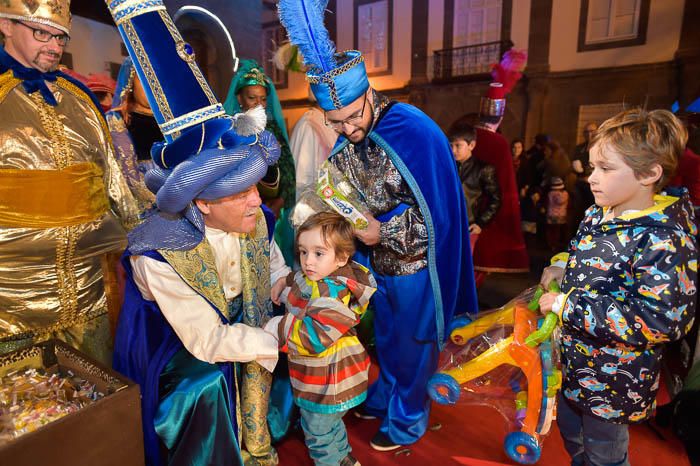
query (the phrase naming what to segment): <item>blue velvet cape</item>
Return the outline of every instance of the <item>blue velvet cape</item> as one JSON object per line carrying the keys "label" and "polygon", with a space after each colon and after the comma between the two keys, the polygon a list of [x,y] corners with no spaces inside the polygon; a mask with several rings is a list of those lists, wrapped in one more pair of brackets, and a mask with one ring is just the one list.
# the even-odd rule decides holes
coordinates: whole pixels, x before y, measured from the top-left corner
{"label": "blue velvet cape", "polygon": [[[416,107],[401,103],[394,103],[385,108],[368,137],[384,150],[410,188],[424,217],[429,239],[427,255],[428,268],[435,304],[435,325],[418,331],[417,334],[432,335],[441,347],[446,338],[445,331],[455,314],[477,313],[478,307],[469,241],[468,222],[465,199],[448,140],[436,123]],[[342,150],[350,142],[342,136],[333,151],[331,157]]]}

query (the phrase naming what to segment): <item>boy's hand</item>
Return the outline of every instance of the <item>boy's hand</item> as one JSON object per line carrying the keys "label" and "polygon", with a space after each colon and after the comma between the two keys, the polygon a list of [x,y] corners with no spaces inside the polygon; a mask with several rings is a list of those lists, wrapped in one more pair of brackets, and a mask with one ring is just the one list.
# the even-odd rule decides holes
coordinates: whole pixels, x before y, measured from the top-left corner
{"label": "boy's hand", "polygon": [[381,223],[373,217],[371,213],[367,212],[363,212],[363,215],[367,218],[368,224],[367,228],[362,230],[354,229],[355,236],[363,243],[368,246],[373,246],[379,244],[380,240],[380,229]]}
{"label": "boy's hand", "polygon": [[560,286],[565,273],[565,268],[557,266],[549,266],[544,269],[541,278],[540,282],[546,289],[551,281],[555,279]]}
{"label": "boy's hand", "polygon": [[476,224],[472,224],[470,225],[469,226],[469,233],[478,235],[479,234],[483,231],[482,230],[480,226]]}
{"label": "boy's hand", "polygon": [[540,307],[540,311],[543,315],[548,313],[548,312],[552,311],[552,307],[555,301],[560,293],[547,292],[543,295],[538,302]]}
{"label": "boy's hand", "polygon": [[285,287],[286,277],[280,277],[271,288],[271,299],[274,304],[280,305],[280,296]]}

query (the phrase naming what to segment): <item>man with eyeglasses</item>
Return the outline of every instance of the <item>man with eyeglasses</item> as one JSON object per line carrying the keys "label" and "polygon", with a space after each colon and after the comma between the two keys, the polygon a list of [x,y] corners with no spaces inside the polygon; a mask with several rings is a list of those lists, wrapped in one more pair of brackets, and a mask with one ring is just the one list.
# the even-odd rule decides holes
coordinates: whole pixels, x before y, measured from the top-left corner
{"label": "man with eyeglasses", "polygon": [[137,207],[117,166],[105,121],[94,95],[80,82],[57,70],[61,57],[70,38],[69,0],[0,1],[0,32],[4,38],[4,47],[0,47],[0,284],[0,355],[28,344],[58,338],[107,364],[111,364],[111,338],[102,266],[106,253],[123,251],[126,241],[124,225],[136,222]]}
{"label": "man with eyeglasses", "polygon": [[370,87],[362,55],[358,50],[337,53],[323,26],[324,2],[279,0],[280,20],[304,58],[311,89],[325,113],[325,122],[339,134],[339,139],[328,160],[344,174],[361,195],[370,211],[365,213],[370,226],[355,232],[379,287],[372,300],[375,311],[375,338],[380,371],[378,380],[370,387],[365,405],[356,415],[363,418],[382,417],[380,429],[369,444],[377,451],[388,451],[419,441],[428,426],[430,403],[427,393],[427,382],[436,369],[440,349],[446,338],[453,314],[478,311],[470,252],[466,204],[447,138],[430,118],[413,106],[391,101]]}

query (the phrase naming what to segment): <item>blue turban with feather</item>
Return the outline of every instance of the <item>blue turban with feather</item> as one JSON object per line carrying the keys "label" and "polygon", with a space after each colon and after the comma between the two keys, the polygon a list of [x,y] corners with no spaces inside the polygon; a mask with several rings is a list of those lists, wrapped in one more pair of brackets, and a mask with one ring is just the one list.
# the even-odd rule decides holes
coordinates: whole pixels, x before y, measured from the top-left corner
{"label": "blue turban with feather", "polygon": [[362,53],[353,49],[338,54],[324,24],[324,16],[328,0],[280,0],[278,6],[280,21],[287,30],[290,41],[299,48],[307,68],[307,77],[312,91],[322,109],[328,111],[343,108],[361,96],[370,88]]}

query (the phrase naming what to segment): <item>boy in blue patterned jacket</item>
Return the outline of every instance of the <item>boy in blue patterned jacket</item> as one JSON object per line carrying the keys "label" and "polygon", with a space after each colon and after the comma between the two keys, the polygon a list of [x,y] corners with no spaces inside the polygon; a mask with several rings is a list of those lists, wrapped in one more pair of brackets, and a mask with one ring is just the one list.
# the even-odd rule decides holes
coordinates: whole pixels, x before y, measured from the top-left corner
{"label": "boy in blue patterned jacket", "polygon": [[561,349],[564,377],[558,411],[558,424],[573,465],[628,465],[628,424],[643,421],[653,414],[664,344],[681,338],[691,327],[694,320],[697,266],[694,218],[687,191],[675,196],[659,193],[673,175],[688,136],[681,123],[669,111],[633,109],[623,112],[603,123],[592,140],[590,161],[593,171],[589,180],[596,204],[588,209],[567,254],[557,256],[541,276],[543,284],[555,279],[561,282],[563,293],[547,293],[540,300],[542,312],[552,311],[559,315],[561,322]]}

